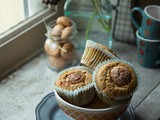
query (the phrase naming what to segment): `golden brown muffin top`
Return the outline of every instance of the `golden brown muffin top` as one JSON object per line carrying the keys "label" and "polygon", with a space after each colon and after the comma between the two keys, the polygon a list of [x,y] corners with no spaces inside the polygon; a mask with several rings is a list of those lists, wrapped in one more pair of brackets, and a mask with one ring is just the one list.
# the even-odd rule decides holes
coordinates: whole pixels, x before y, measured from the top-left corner
{"label": "golden brown muffin top", "polygon": [[115,66],[115,68],[114,66],[110,72],[110,75],[111,79],[114,83],[115,84],[118,86],[120,86],[127,85],[131,80],[131,72],[124,66]]}
{"label": "golden brown muffin top", "polygon": [[69,70],[60,75],[57,80],[55,84],[56,84],[56,86],[61,88],[64,89],[71,91],[73,91],[77,89],[87,85],[92,82],[92,74],[87,71],[88,70],[75,69],[73,70]]}
{"label": "golden brown muffin top", "polygon": [[137,77],[134,70],[127,64],[120,62],[109,62],[100,68],[96,74],[96,84],[99,90],[108,95],[113,97],[118,96],[128,95],[129,94],[136,88],[137,84]]}

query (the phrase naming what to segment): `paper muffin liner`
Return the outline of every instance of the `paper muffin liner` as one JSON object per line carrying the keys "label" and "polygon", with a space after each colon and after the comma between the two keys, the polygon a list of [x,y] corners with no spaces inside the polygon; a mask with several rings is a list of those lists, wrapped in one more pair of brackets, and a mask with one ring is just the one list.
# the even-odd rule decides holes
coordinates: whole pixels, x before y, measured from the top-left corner
{"label": "paper muffin liner", "polygon": [[71,70],[78,69],[86,70],[92,74],[92,70],[86,67],[82,66],[75,66],[77,67],[72,67],[64,70],[59,73],[58,74],[55,80],[54,81],[53,87],[62,98],[70,103],[75,105],[80,106],[84,105],[92,101],[95,95],[95,89],[93,83],[94,82],[92,82],[87,85],[77,89],[73,91],[70,91],[56,86],[55,83],[58,77],[67,71]]}
{"label": "paper muffin liner", "polygon": [[[92,78],[94,85],[95,88],[98,96],[104,103],[107,103],[111,105],[118,104],[122,104],[120,103],[126,102],[131,99],[134,93],[137,89],[139,85],[140,76],[139,75],[137,71],[133,66],[131,63],[121,59],[113,59],[109,60],[106,60],[96,66],[95,70],[93,72]],[[135,88],[132,92],[127,94],[128,95],[119,96],[112,98],[98,89],[98,86],[97,88],[95,77],[96,79],[96,74],[101,67],[110,62],[121,62],[130,66],[133,70],[137,77],[137,84]]]}
{"label": "paper muffin liner", "polygon": [[94,69],[97,65],[98,64],[103,61],[109,59],[116,59],[117,57],[113,54],[102,47],[98,45],[99,44],[95,42],[90,40],[87,40],[84,52],[81,59],[81,64],[91,68],[92,69]]}

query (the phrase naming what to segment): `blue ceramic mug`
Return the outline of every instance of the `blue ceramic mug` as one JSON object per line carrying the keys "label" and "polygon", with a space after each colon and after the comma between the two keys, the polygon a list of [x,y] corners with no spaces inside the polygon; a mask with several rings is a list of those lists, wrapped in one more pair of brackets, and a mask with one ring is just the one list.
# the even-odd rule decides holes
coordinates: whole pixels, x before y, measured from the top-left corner
{"label": "blue ceramic mug", "polygon": [[[131,20],[134,25],[137,29],[142,37],[149,39],[156,40],[154,39],[160,40],[160,6],[154,5],[149,5],[144,8],[144,11],[142,8],[138,7],[134,7],[131,11]],[[142,18],[141,24],[140,22],[139,24],[135,16],[135,11],[137,11],[141,14]],[[138,17],[140,17],[139,15]]]}
{"label": "blue ceramic mug", "polygon": [[138,57],[139,64],[144,67],[149,68],[155,68],[160,67],[160,40],[156,40],[146,39],[141,36],[140,35],[138,30],[136,33],[137,41]]}

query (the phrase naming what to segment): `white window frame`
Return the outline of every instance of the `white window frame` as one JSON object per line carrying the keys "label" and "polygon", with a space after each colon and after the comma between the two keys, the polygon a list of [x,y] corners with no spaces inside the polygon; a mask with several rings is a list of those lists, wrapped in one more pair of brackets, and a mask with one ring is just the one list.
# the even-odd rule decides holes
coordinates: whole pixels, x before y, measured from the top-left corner
{"label": "white window frame", "polygon": [[[46,30],[43,19],[45,18],[46,23],[47,22],[55,19],[59,16],[62,16],[63,14],[63,7],[65,0],[61,0],[58,4],[58,6],[48,8],[21,23],[20,24],[4,33],[5,34],[0,35],[0,80],[5,77],[16,69],[18,68],[35,56],[43,51],[43,46],[46,38],[45,35]],[[54,12],[57,11],[59,12]]]}

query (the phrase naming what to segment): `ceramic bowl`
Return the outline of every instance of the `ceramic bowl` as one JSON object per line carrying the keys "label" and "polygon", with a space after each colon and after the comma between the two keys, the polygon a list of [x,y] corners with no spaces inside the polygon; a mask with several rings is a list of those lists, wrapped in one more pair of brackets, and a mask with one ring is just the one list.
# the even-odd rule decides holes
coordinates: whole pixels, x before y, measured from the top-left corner
{"label": "ceramic bowl", "polygon": [[59,105],[63,112],[67,114],[70,118],[77,120],[115,120],[121,117],[124,112],[125,112],[128,107],[130,103],[130,100],[122,104],[116,105],[101,109],[93,109],[87,108],[76,106],[67,102],[60,97],[56,91],[53,92],[55,92],[55,96]]}

